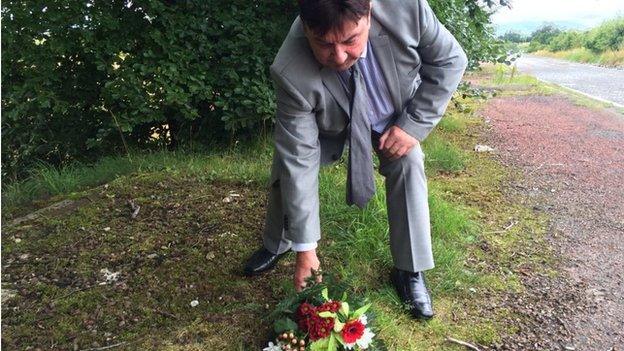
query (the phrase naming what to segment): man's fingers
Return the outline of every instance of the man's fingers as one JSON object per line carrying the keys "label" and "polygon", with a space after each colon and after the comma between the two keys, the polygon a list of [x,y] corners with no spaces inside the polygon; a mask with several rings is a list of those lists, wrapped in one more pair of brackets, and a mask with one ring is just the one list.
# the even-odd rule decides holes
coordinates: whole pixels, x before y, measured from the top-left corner
{"label": "man's fingers", "polygon": [[391,137],[387,139],[384,145],[384,148],[380,150],[391,150],[391,149],[397,142],[395,138]]}
{"label": "man's fingers", "polygon": [[300,282],[302,283],[295,283],[295,289],[298,293],[299,292],[304,289],[306,285],[305,282]]}
{"label": "man's fingers", "polygon": [[384,148],[385,142],[387,138],[388,132],[386,132],[380,137],[380,141],[379,150],[383,150]]}

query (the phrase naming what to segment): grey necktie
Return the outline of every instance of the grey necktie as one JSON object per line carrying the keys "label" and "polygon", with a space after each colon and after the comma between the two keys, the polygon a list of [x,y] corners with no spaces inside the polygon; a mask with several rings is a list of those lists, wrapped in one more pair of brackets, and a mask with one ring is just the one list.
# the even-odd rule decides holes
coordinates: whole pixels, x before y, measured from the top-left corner
{"label": "grey necktie", "polygon": [[356,63],[351,67],[351,77],[350,81],[352,96],[350,110],[350,145],[347,180],[347,204],[350,205],[354,204],[362,208],[366,205],[375,192],[375,185],[373,171],[373,165],[371,139],[371,127],[369,119],[367,115],[368,109],[368,100],[365,83]]}

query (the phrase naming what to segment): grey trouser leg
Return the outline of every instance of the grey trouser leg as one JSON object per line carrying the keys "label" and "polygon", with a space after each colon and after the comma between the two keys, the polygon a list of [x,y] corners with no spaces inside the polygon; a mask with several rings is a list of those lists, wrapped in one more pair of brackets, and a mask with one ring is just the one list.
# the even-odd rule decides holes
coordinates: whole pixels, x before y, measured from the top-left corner
{"label": "grey trouser leg", "polygon": [[[419,144],[405,156],[395,161],[389,161],[379,153],[380,163],[380,172],[385,178],[387,208],[390,232],[390,248],[395,266],[400,269],[414,272],[427,270],[434,267],[430,234],[430,225],[427,183],[424,171],[424,156]],[[264,247],[277,255],[290,249],[291,241],[286,238],[287,224],[282,210],[279,180],[275,180],[270,183],[270,188],[263,240]],[[373,132],[373,148],[378,152],[379,136]]]}
{"label": "grey trouser leg", "polygon": [[385,178],[387,211],[388,215],[390,234],[390,247],[394,263],[398,269],[415,272],[427,270],[433,268],[434,264],[431,244],[430,223],[427,182],[424,167],[424,155],[420,145],[415,146],[406,156],[394,161],[389,161],[378,151],[379,139],[379,134],[373,133],[373,145],[380,160],[380,166],[379,171]]}

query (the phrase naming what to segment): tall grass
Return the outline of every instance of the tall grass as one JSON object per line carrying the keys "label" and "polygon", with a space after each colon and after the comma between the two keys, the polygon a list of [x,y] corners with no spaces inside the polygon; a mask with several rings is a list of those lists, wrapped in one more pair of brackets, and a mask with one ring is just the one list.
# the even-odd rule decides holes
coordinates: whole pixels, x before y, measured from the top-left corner
{"label": "tall grass", "polygon": [[608,50],[600,53],[596,53],[586,48],[575,48],[569,50],[553,52],[545,50],[542,50],[535,52],[536,55],[561,59],[577,62],[594,64],[613,67],[624,67],[624,49],[616,50]]}
{"label": "tall grass", "polygon": [[136,173],[157,171],[198,173],[207,172],[213,169],[229,170],[233,177],[239,176],[248,179],[258,179],[262,176],[266,176],[267,170],[262,167],[260,162],[256,162],[257,168],[251,171],[243,167],[239,167],[239,160],[253,160],[267,163],[271,156],[271,142],[264,138],[237,145],[226,150],[214,151],[210,150],[192,151],[187,150],[148,152],[134,152],[128,157],[119,156],[105,157],[92,164],[75,163],[62,167],[57,167],[42,163],[32,170],[29,177],[20,181],[2,184],[2,207],[4,215],[21,206],[26,205],[38,199],[82,191],[92,187],[100,185],[122,176]]}

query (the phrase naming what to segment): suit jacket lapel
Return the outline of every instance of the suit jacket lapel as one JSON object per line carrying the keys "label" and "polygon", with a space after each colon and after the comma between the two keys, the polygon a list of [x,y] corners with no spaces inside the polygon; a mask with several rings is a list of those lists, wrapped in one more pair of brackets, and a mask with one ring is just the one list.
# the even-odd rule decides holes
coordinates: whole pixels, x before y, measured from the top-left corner
{"label": "suit jacket lapel", "polygon": [[321,75],[323,83],[344,111],[348,117],[349,115],[349,99],[342,85],[336,72],[329,68],[323,67],[321,70]]}
{"label": "suit jacket lapel", "polygon": [[395,110],[399,112],[402,110],[401,102],[402,100],[396,64],[393,55],[388,36],[383,33],[381,26],[373,16],[370,30],[369,37],[372,46],[377,60],[384,75],[393,103]]}

